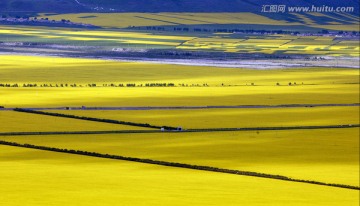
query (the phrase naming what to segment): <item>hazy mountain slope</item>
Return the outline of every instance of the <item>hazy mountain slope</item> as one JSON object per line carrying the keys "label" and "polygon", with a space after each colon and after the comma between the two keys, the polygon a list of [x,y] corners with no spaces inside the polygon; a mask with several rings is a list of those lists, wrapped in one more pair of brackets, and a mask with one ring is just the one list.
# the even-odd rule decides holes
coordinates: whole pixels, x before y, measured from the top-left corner
{"label": "hazy mountain slope", "polygon": [[163,0],[0,0],[0,12],[45,12],[68,13],[77,12],[100,11],[136,12],[239,12],[243,11],[252,12],[260,12],[262,5],[276,4],[275,5],[283,4],[291,6],[309,6],[313,5],[320,6],[324,5],[329,6],[354,6],[356,9],[356,13],[359,13],[359,0],[334,1],[324,0],[241,0]]}
{"label": "hazy mountain slope", "polygon": [[29,12],[52,12],[67,13],[78,12],[85,11],[83,7],[78,5],[75,1],[71,0],[0,0],[0,12],[12,12],[16,13]]}

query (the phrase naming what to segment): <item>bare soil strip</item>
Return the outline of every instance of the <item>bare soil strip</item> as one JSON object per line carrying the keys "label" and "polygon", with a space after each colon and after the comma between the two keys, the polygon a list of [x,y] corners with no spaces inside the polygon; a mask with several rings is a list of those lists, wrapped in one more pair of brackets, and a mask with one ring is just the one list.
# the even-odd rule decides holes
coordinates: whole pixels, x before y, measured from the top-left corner
{"label": "bare soil strip", "polygon": [[[295,68],[323,67],[326,68],[346,68],[359,69],[359,57],[341,57],[321,56],[323,60],[311,59],[307,59],[312,56],[297,54],[292,56],[286,55],[274,55],[279,59],[273,59],[272,55],[262,54],[258,53],[256,57],[251,53],[229,53],[210,51],[197,51],[169,49],[170,50],[144,50],[147,52],[140,52],[136,50],[124,52],[109,52],[96,47],[95,52],[93,47],[82,46],[75,48],[71,46],[65,48],[60,45],[51,45],[9,46],[3,45],[0,49],[0,55],[18,55],[41,56],[80,58],[96,59],[123,62],[137,62],[159,64],[163,64],[213,67],[241,69],[246,68],[248,69],[261,70]],[[163,56],[164,51],[179,53],[189,53],[194,54],[191,56],[170,56]]]}
{"label": "bare soil strip", "polygon": [[78,150],[64,149],[50,147],[40,146],[28,144],[22,144],[14,142],[9,142],[0,140],[0,145],[27,148],[55,152],[86,156],[101,158],[112,159],[116,160],[127,161],[164,166],[196,170],[206,171],[237,175],[264,178],[303,183],[325,186],[356,190],[360,190],[360,187],[356,186],[328,183],[310,180],[295,179],[285,176],[262,173],[247,171],[234,170],[205,166],[187,164],[172,162],[154,160],[131,157],[120,156],[118,155],[104,154],[92,152]]}

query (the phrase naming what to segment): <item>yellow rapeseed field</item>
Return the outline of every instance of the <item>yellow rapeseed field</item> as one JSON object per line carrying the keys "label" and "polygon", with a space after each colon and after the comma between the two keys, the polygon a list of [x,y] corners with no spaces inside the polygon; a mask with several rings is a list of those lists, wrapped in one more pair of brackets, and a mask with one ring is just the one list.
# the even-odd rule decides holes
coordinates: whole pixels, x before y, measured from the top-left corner
{"label": "yellow rapeseed field", "polygon": [[[91,24],[108,28],[125,28],[135,26],[160,26],[193,25],[213,25],[220,24],[227,25],[232,24],[236,25],[247,24],[280,25],[288,26],[293,25],[307,25],[311,27],[328,29],[353,31],[357,29],[359,24],[358,21],[358,17],[354,16],[344,16],[355,21],[349,21],[344,25],[344,21],[330,15],[326,15],[319,13],[312,13],[314,19],[301,14],[293,14],[293,16],[297,22],[291,22],[283,20],[278,20],[257,14],[246,12],[240,13],[88,13],[66,14],[40,14],[40,17],[45,17],[56,20],[67,19],[76,22]],[[329,22],[320,23],[318,24],[315,22],[318,17],[323,18],[327,18]],[[347,14],[339,14],[343,16]],[[338,25],[330,25],[335,23]]]}
{"label": "yellow rapeseed field", "polygon": [[278,87],[274,86],[242,87],[202,87],[198,88],[194,87],[156,88],[51,88],[0,88],[0,94],[2,97],[2,105],[6,107],[21,107],[68,106],[153,106],[183,106],[226,105],[260,105],[299,104],[355,103],[359,103],[358,94],[358,85],[352,85],[330,85],[299,87]]}
{"label": "yellow rapeseed field", "polygon": [[323,206],[355,205],[359,200],[358,191],[305,184],[232,175],[172,168],[110,160],[40,151],[0,146],[0,174],[2,178],[0,182],[0,200],[3,205],[16,206],[25,204],[29,206],[45,205],[64,206],[62,205],[79,206],[92,205],[96,206],[129,205],[133,206],[148,205],[162,205],[166,206],[195,205],[204,206],[227,205],[232,206],[244,204],[257,206],[264,205],[286,206],[290,204],[296,206],[308,205]]}
{"label": "yellow rapeseed field", "polygon": [[312,54],[336,56],[340,56],[344,55],[349,56],[359,56],[359,45],[357,41],[336,40],[331,37],[299,37],[287,35],[274,35],[260,38],[259,37],[253,38],[249,37],[238,39],[212,38],[195,38],[184,43],[177,47],[178,49],[195,50],[213,50],[231,52],[260,53],[274,54],[280,52],[291,54]]}
{"label": "yellow rapeseed field", "polygon": [[7,55],[0,55],[0,83],[19,83],[23,84],[32,83],[51,83],[58,84],[62,83],[75,84],[73,83],[82,84],[95,83],[99,84],[106,83],[167,83],[169,82],[191,84],[200,84],[207,83],[211,86],[219,86],[223,83],[226,85],[239,85],[243,86],[253,83],[258,86],[274,86],[278,83],[285,87],[289,82],[296,83],[300,86],[303,83],[307,85],[318,85],[359,83],[358,75],[358,71],[354,69],[314,68],[284,69],[271,69],[267,70],[222,68],[205,66],[188,66],[165,64],[133,62],[124,62],[105,60],[86,59],[31,56]]}
{"label": "yellow rapeseed field", "polygon": [[3,124],[0,128],[0,132],[46,132],[50,131],[54,132],[75,131],[90,131],[113,130],[142,130],[145,128],[122,125],[103,123],[94,122],[79,120],[65,118],[46,116],[39,115],[33,114],[22,113],[11,111],[0,111],[0,120]]}
{"label": "yellow rapeseed field", "polygon": [[[285,21],[275,20],[267,17],[252,13],[79,13],[75,14],[45,15],[49,18],[55,20],[68,19],[74,22],[79,22],[86,23],[109,28],[117,27],[118,28],[124,28],[134,26],[150,26],[173,25],[186,25],[209,24],[261,24],[284,25],[297,25]],[[40,17],[45,17],[43,13]]]}
{"label": "yellow rapeseed field", "polygon": [[167,134],[169,133],[144,134],[85,135],[47,136],[17,137],[0,137],[4,140],[53,147],[88,151],[126,156],[192,164],[212,166],[216,167],[282,175],[300,179],[313,180],[326,182],[359,186],[359,127],[350,129],[295,130],[289,131],[267,131],[233,132],[184,133]]}
{"label": "yellow rapeseed field", "polygon": [[[19,87],[0,87],[0,106],[12,107],[95,106],[194,106],[219,105],[248,105],[354,103],[359,103],[359,87],[358,71],[354,69],[306,68],[260,70],[125,62],[86,59],[1,55],[0,60],[0,84],[18,84]],[[299,183],[165,167],[98,158],[0,146],[0,175],[4,178],[0,183],[0,202],[6,205],[18,205],[26,202],[29,206],[46,204],[59,205],[117,205],[184,205],[188,204],[203,205],[289,205],[347,205],[356,204],[359,200],[358,191]],[[281,175],[293,178],[359,186],[359,128],[343,129],[234,132],[176,133],[91,135],[4,136],[0,136],[0,140],[45,146],[151,159]],[[57,111],[55,112],[160,125],[179,126],[188,128],[244,127],[355,124],[359,122],[358,107],[316,107],[312,108],[245,109],[180,110],[166,111]],[[12,111],[0,111],[1,132],[72,131],[129,130],[142,128],[39,115],[19,113]],[[174,83],[176,87],[144,87],[145,83]],[[109,87],[105,85],[135,83],[137,87]],[[38,87],[24,87],[24,84],[38,84]],[[53,87],[40,87],[43,83]],[[78,85],[64,87],[60,84]],[[97,87],[91,87],[87,85],[96,83]]]}
{"label": "yellow rapeseed field", "polygon": [[[19,41],[31,41],[48,43],[53,44],[70,45],[84,45],[85,42],[90,45],[101,46],[105,45],[110,48],[141,48],[145,49],[164,48],[168,48],[185,50],[204,51],[238,52],[243,53],[259,53],[274,54],[278,53],[293,54],[313,54],[333,56],[350,56],[359,57],[359,42],[355,41],[341,40],[330,37],[302,36],[282,35],[240,36],[229,34],[219,34],[206,36],[202,35],[199,36],[186,34],[167,33],[163,34],[159,33],[137,32],[105,30],[96,30],[84,31],[76,29],[61,30],[52,28],[35,28],[23,27],[17,28],[5,26],[0,26],[0,34],[11,35],[16,35]],[[1,40],[8,41],[8,38],[0,39]],[[14,38],[12,41],[18,42]]]}
{"label": "yellow rapeseed field", "polygon": [[66,114],[99,118],[110,119],[134,122],[145,123],[162,126],[171,126],[175,127],[180,126],[186,129],[201,128],[229,128],[252,127],[293,126],[328,125],[359,124],[359,107],[320,107],[318,108],[292,108],[260,109],[218,109],[178,110],[142,110],[130,111],[126,110],[116,111],[50,111]]}
{"label": "yellow rapeseed field", "polygon": [[[123,62],[83,59],[44,57],[14,56],[2,55],[0,59],[0,83],[5,84],[44,84],[52,84],[53,87],[32,87],[6,88],[0,87],[1,102],[2,106],[10,107],[33,106],[118,106],[196,106],[209,105],[274,104],[329,103],[359,103],[358,76],[358,71],[354,69],[339,69],[315,68],[259,70],[175,65]],[[105,84],[121,84],[134,83],[138,85],[149,83],[174,83],[177,87],[101,87]],[[83,85],[75,88],[71,87],[55,87],[61,84],[72,84]],[[96,83],[99,87],[93,88],[86,85]],[[290,81],[293,86],[287,86]],[[281,86],[276,86],[277,82]]]}
{"label": "yellow rapeseed field", "polygon": [[[10,111],[14,107],[46,108],[51,112],[164,126],[181,127],[185,129],[302,126],[352,125],[359,124],[359,106],[348,106],[260,108],[145,110],[92,111],[88,110],[57,110],[51,107],[132,107],[269,105],[302,104],[350,104],[359,103],[359,70],[344,68],[294,68],[260,69],[224,68],[212,66],[189,66],[166,63],[158,63],[0,54],[0,140],[34,145],[188,164],[285,176],[296,179],[360,187],[359,128],[273,130],[205,132],[163,132],[159,129],[151,133],[137,133],[70,135],[38,134],[29,136],[17,134],[3,134],[18,132],[58,132],[136,130],[151,130],[146,128]],[[350,189],[270,179],[179,168],[54,152],[0,145],[0,206],[37,206],[41,205],[64,206],[111,206],[115,205],[134,206],[154,205],[165,206],[193,205],[198,206],[239,206],[289,206],[354,206],[359,204],[359,191]],[[101,26],[104,28],[87,30],[72,28],[64,29],[44,27],[0,26],[0,42],[20,52],[27,47],[11,47],[22,42],[47,43],[48,48],[38,48],[37,52],[57,52],[59,47],[65,52],[78,52],[85,48],[92,50],[120,52],[126,49],[142,52],[157,48],[167,48],[183,50],[275,54],[312,54],[324,56],[350,56],[359,57],[359,41],[330,37],[277,35],[251,36],[226,32],[210,33],[142,32],[123,28],[135,26],[239,25],[243,24],[293,26],[305,25],[309,27],[329,29],[354,30],[359,25],[357,16],[341,14],[349,20],[346,25],[335,16],[316,13],[308,15],[294,14],[295,22],[282,21],[251,13],[81,13],[77,14],[40,14],[51,19],[64,19]],[[318,24],[318,18],[330,20],[323,24]],[[261,62],[272,64],[277,60]],[[151,87],[146,84],[158,84]]]}

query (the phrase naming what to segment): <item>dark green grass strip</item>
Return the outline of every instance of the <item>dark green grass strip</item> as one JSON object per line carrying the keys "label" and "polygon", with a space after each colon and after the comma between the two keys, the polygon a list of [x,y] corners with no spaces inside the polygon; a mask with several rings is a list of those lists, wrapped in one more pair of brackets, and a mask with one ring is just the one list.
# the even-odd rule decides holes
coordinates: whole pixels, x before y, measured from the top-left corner
{"label": "dark green grass strip", "polygon": [[307,180],[295,179],[285,176],[262,173],[247,171],[234,170],[205,166],[195,165],[180,163],[155,160],[138,158],[107,154],[77,150],[68,149],[64,149],[42,146],[33,145],[29,144],[22,144],[14,142],[9,142],[0,140],[0,145],[12,146],[17,147],[27,148],[40,150],[47,151],[63,153],[94,157],[126,161],[157,165],[171,167],[181,168],[206,171],[238,175],[272,179],[295,182],[326,186],[348,189],[356,190],[360,190],[360,187],[348,185],[328,183],[321,182],[317,181]]}
{"label": "dark green grass strip", "polygon": [[167,130],[174,130],[177,128],[166,126],[158,126],[152,125],[145,123],[138,123],[123,121],[116,120],[104,119],[89,117],[80,116],[72,115],[57,113],[46,112],[33,110],[25,109],[21,109],[17,108],[12,111],[21,112],[35,114],[51,116],[58,117],[69,118],[83,120],[89,121],[106,123],[117,124],[125,125],[130,126],[143,127],[155,129],[159,129],[163,128]]}
{"label": "dark green grass strip", "polygon": [[218,128],[198,129],[176,130],[167,130],[163,131],[159,130],[124,130],[102,131],[64,131],[42,132],[10,132],[0,133],[0,136],[26,136],[47,135],[82,135],[89,134],[87,135],[104,134],[129,134],[133,133],[137,134],[160,133],[189,133],[212,132],[230,132],[253,131],[270,131],[293,130],[299,130],[322,129],[339,129],[356,128],[360,127],[359,123],[355,125],[339,125],[317,126],[306,126],[284,127],[266,127],[244,128]]}
{"label": "dark green grass strip", "polygon": [[87,135],[106,134],[117,134],[144,133],[144,134],[149,133],[160,133],[160,130],[120,130],[116,131],[64,131],[44,132],[10,132],[0,133],[0,136],[34,136],[41,135],[39,136],[54,135]]}
{"label": "dark green grass strip", "polygon": [[139,16],[134,16],[134,17],[143,19],[156,21],[165,23],[169,23],[175,25],[181,25],[181,24],[174,22],[162,20],[158,19],[150,18]]}
{"label": "dark green grass strip", "polygon": [[[94,110],[99,111],[104,110],[108,111],[127,110],[171,110],[185,110],[189,109],[193,110],[198,109],[200,110],[205,109],[257,109],[266,108],[270,109],[277,108],[297,108],[328,107],[359,107],[360,103],[351,103],[347,104],[294,104],[272,105],[244,105],[226,106],[222,105],[214,106],[161,106],[155,107],[157,106],[151,107],[152,106],[145,107],[147,106],[141,107],[88,107],[84,108],[80,107],[56,107],[50,108],[52,107],[44,108],[46,107],[40,108],[20,108],[26,110],[34,110],[38,111],[45,110],[73,110],[78,111],[76,110],[90,111]],[[0,110],[13,110],[16,108],[0,108]]]}

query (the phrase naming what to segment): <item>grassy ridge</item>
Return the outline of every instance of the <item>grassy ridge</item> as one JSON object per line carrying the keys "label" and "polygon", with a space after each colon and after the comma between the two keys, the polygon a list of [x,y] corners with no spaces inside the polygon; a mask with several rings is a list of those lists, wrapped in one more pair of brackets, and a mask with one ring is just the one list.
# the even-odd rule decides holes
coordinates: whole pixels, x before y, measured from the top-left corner
{"label": "grassy ridge", "polygon": [[176,127],[160,126],[151,125],[147,123],[139,123],[123,121],[118,120],[104,119],[89,117],[72,115],[49,112],[46,112],[31,110],[16,108],[14,111],[27,113],[43,115],[58,117],[62,117],[66,118],[84,120],[89,121],[106,123],[117,124],[125,125],[130,126],[143,127],[155,129],[159,129],[163,128],[167,130],[176,130]]}
{"label": "grassy ridge", "polygon": [[137,133],[115,134],[67,135],[4,136],[0,138],[5,141],[59,148],[68,148],[105,154],[119,155],[147,159],[153,159],[170,162],[179,162],[194,165],[203,165],[220,168],[251,171],[262,173],[277,174],[298,179],[308,179],[326,182],[358,186],[359,178],[359,141],[358,136],[359,128],[349,128],[347,129],[290,130],[274,131],[259,131],[192,133],[147,133],[143,134]]}
{"label": "grassy ridge", "polygon": [[[116,106],[198,106],[211,105],[215,106],[254,105],[308,104],[350,104],[359,102],[359,93],[358,88],[359,84],[358,71],[354,69],[338,69],[316,68],[258,70],[192,66],[125,62],[84,59],[4,55],[0,57],[0,83],[46,83],[50,84],[73,83],[96,83],[100,85],[115,83],[128,83],[144,84],[150,82],[172,82],[176,84],[188,84],[188,87],[164,87],[156,88],[150,87],[118,88],[106,87],[94,88],[90,87],[74,88],[0,88],[4,107],[49,107],[58,106],[62,107],[85,106],[89,107]],[[206,84],[210,85],[206,87],[191,87],[191,84]],[[289,82],[298,84],[289,86]]]}
{"label": "grassy ridge", "polygon": [[22,113],[10,111],[0,111],[0,121],[5,123],[6,126],[0,127],[0,132],[3,133],[24,131],[29,132],[40,132],[63,131],[80,131],[87,130],[85,131],[108,130],[144,130],[140,127],[135,127],[124,125],[112,125],[98,122],[80,121],[82,120],[71,119],[55,118],[48,116],[43,116],[31,114]]}
{"label": "grassy ridge", "polygon": [[247,176],[266,178],[274,179],[279,180],[296,182],[313,184],[318,185],[336,187],[356,190],[360,190],[360,187],[347,185],[328,183],[321,182],[317,181],[307,180],[302,180],[290,178],[285,176],[268,174],[246,171],[232,170],[212,167],[206,166],[192,165],[180,163],[160,161],[156,160],[127,157],[116,155],[106,154],[102,154],[94,152],[66,149],[55,148],[28,144],[21,144],[14,142],[9,142],[0,140],[0,144],[10,146],[21,147],[42,150],[48,151],[65,153],[81,155],[104,158],[129,161],[149,164],[162,165],[160,166],[174,167],[190,169],[207,171],[223,173]]}
{"label": "grassy ridge", "polygon": [[182,109],[178,110],[174,109],[162,110],[112,110],[107,111],[99,110],[86,110],[56,111],[58,113],[98,118],[119,120],[146,123],[157,125],[161,125],[165,124],[175,127],[181,126],[186,129],[209,128],[231,128],[258,127],[273,127],[296,126],[315,126],[341,124],[347,125],[352,124],[358,124],[359,120],[359,106],[351,107],[321,107],[287,108],[249,108],[217,109],[213,108],[193,109]]}
{"label": "grassy ridge", "polygon": [[[51,204],[55,206],[69,205],[86,206],[90,205],[99,206],[112,206],[117,204],[137,206],[147,205],[170,206],[194,205],[203,206],[210,206],[223,205],[234,206],[243,204],[257,206],[269,205],[274,206],[287,206],[291,200],[293,206],[301,206],[305,202],[310,206],[332,206],[357,204],[358,200],[358,190],[353,190],[307,184],[300,184],[292,182],[219,173],[144,164],[78,155],[7,146],[0,145],[0,163],[2,167],[0,174],[3,178],[0,184],[1,201],[4,205],[11,206],[23,205],[24,201],[29,206],[35,206]],[[273,194],[282,194],[282,198]],[[60,199],[58,194],[62,194]]]}

